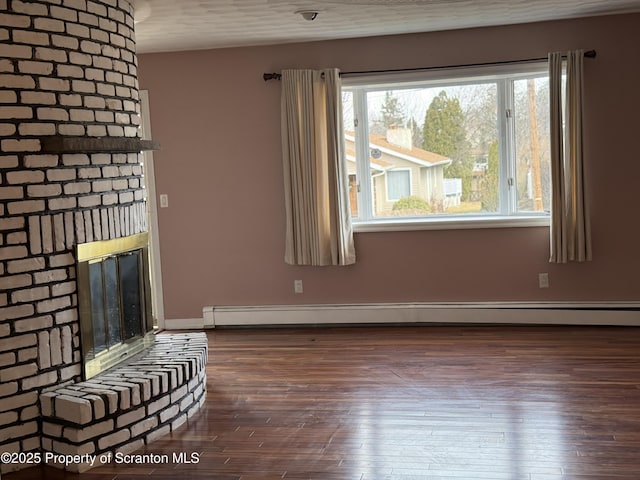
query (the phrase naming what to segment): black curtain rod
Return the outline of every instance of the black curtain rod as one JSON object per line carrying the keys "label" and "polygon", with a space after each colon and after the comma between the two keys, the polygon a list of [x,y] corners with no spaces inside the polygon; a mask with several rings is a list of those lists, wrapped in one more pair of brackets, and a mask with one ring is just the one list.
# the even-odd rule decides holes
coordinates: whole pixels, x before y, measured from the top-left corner
{"label": "black curtain rod", "polygon": [[[543,57],[539,58],[533,58],[521,60],[514,60],[494,62],[477,63],[456,65],[440,66],[422,67],[403,69],[369,70],[341,72],[339,76],[352,75],[377,74],[421,71],[454,68],[476,67],[485,66],[500,65],[546,61],[548,57]],[[264,81],[274,80],[280,80],[282,76],[280,73],[264,73],[263,76]],[[596,50],[589,50],[584,53],[585,58],[596,58]]]}

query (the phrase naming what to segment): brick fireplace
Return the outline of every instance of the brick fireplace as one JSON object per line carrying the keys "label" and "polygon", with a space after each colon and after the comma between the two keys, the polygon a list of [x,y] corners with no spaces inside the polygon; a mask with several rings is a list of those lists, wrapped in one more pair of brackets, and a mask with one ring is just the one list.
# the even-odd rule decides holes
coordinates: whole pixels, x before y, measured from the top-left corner
{"label": "brick fireplace", "polygon": [[[140,115],[132,8],[128,0],[0,0],[0,451],[29,452],[43,449],[43,408],[49,416],[48,445],[56,428],[55,405],[47,400],[56,397],[55,390],[75,385],[82,380],[82,365],[76,260],[77,244],[128,237],[148,231],[142,151],[153,146],[140,139]],[[116,416],[136,410],[135,419],[141,422],[140,404],[122,402],[119,410],[107,410],[101,418],[116,427]],[[109,404],[110,394],[103,392],[90,400]],[[26,466],[2,464],[3,472]],[[169,392],[158,386],[157,395]],[[84,424],[79,421],[74,428],[81,430]],[[108,435],[102,423],[100,435]],[[163,420],[175,420],[166,413]],[[167,428],[159,421],[157,428]],[[144,431],[138,427],[140,440]]]}

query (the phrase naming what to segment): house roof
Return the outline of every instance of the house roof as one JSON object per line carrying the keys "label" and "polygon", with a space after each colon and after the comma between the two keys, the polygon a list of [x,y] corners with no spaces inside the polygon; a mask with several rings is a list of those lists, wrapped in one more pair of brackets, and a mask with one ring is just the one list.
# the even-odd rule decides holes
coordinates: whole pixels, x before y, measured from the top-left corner
{"label": "house roof", "polygon": [[[444,156],[416,147],[409,149],[391,143],[386,139],[385,135],[379,134],[369,134],[369,145],[370,149],[378,149],[388,155],[403,159],[425,167],[434,167],[440,165],[449,165],[452,161]],[[377,159],[370,156],[370,162],[373,167],[379,170],[385,170],[394,166],[391,162],[386,161],[379,158]],[[348,160],[355,161],[355,152],[353,148],[347,147],[346,152]],[[347,131],[344,136],[346,140],[353,143],[355,139],[354,133]]]}
{"label": "house roof", "polygon": [[380,134],[369,134],[370,144],[375,145],[382,149],[393,151],[408,157],[413,157],[414,159],[423,161],[433,165],[441,164],[444,162],[450,163],[450,159],[444,156],[419,148],[415,147],[408,149],[388,142],[385,136]]}

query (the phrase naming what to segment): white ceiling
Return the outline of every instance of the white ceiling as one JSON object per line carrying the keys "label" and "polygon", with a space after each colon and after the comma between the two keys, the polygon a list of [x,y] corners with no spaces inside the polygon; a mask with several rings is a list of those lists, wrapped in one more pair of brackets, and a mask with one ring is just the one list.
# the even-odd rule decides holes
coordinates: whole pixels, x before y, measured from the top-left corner
{"label": "white ceiling", "polygon": [[[430,31],[509,24],[619,13],[640,12],[640,0],[132,0],[136,9],[136,29],[137,49],[141,53],[273,44]],[[306,21],[295,11],[310,10],[319,12],[315,21]]]}

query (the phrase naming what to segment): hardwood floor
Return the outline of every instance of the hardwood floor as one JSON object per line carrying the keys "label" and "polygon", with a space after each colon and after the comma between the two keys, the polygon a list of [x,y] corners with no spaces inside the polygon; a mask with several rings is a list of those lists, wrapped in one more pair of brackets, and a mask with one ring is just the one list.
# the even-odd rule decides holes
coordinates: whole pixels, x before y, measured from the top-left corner
{"label": "hardwood floor", "polygon": [[[3,476],[4,480],[81,478],[87,480],[197,479],[244,480],[272,479],[365,480],[477,479],[540,480],[636,480],[640,479],[640,328],[516,326],[424,326],[394,327],[221,330],[209,331],[208,397],[204,409],[184,427],[135,454],[168,454],[169,462],[158,464],[126,464],[101,467],[79,476],[43,467]],[[174,453],[197,454],[198,464],[178,464],[171,458]]]}

